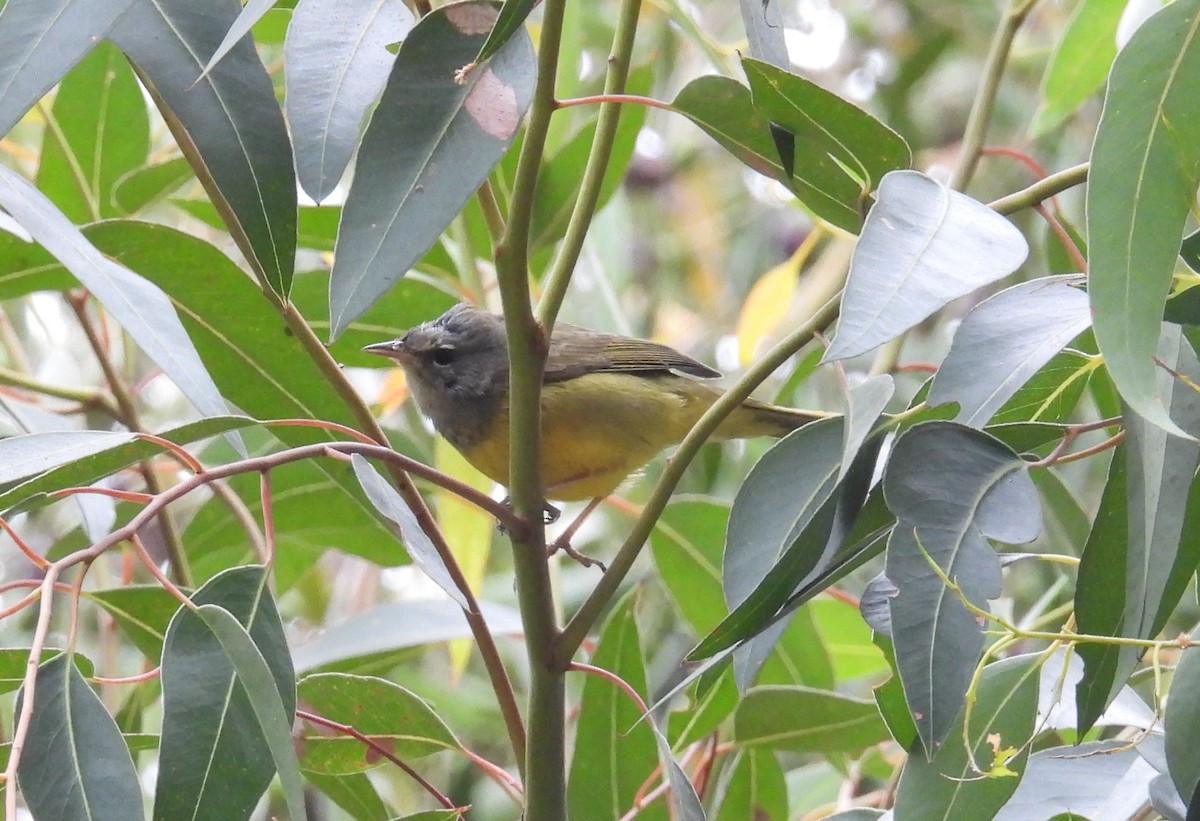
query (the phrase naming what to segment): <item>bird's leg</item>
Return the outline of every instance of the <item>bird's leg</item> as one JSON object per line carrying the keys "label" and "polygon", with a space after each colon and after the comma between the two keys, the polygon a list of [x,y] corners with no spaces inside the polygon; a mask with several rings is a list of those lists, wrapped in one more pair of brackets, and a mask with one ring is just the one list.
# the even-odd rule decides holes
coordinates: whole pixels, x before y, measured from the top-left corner
{"label": "bird's leg", "polygon": [[560,550],[580,564],[585,567],[598,566],[602,572],[608,572],[605,564],[597,560],[584,555],[571,546],[570,541],[586,519],[599,505],[605,497],[597,497],[592,499],[578,517],[573,520],[562,534],[548,547],[547,556],[551,556]]}
{"label": "bird's leg", "polygon": [[[555,523],[561,517],[561,511],[556,507],[548,503],[544,503],[543,512],[543,524],[547,525]],[[506,497],[500,502],[511,511],[512,507],[510,497]],[[508,531],[503,524],[499,524],[498,529],[502,535],[508,535]]]}

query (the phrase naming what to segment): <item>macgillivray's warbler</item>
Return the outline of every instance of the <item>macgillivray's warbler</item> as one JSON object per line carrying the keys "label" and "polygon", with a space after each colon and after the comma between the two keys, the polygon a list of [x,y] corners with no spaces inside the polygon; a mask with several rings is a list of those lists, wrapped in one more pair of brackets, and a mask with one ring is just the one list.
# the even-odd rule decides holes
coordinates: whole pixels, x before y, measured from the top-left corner
{"label": "macgillivray's warbler", "polygon": [[[668,446],[679,442],[723,392],[698,380],[720,377],[720,373],[668,346],[558,323],[550,339],[541,395],[542,452],[541,469],[545,497],[565,502],[609,496],[623,480]],[[368,346],[363,350],[392,358],[402,366],[419,407],[437,429],[473,466],[498,483],[507,484],[509,477],[508,354],[505,328],[502,317],[461,303],[397,339]],[[748,399],[722,422],[712,437],[717,440],[782,435],[828,414],[799,411]]]}

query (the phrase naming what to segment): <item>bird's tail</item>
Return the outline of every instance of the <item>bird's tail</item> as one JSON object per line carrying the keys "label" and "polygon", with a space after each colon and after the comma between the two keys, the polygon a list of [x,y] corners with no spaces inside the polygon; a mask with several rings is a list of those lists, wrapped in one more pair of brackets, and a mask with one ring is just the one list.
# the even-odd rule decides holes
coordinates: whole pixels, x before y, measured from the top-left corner
{"label": "bird's tail", "polygon": [[713,439],[725,439],[748,438],[763,436],[781,437],[811,422],[836,415],[837,414],[793,409],[749,399],[745,402],[719,425]]}

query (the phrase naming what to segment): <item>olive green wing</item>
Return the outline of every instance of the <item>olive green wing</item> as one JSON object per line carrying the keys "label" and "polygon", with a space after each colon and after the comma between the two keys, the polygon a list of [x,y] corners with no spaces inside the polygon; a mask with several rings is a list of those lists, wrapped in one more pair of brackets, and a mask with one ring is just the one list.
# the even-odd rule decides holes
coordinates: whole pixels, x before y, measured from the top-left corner
{"label": "olive green wing", "polygon": [[544,382],[564,381],[594,372],[676,372],[702,378],[715,378],[721,376],[719,372],[667,346],[632,338],[601,333],[561,323],[555,327],[551,341],[544,376]]}

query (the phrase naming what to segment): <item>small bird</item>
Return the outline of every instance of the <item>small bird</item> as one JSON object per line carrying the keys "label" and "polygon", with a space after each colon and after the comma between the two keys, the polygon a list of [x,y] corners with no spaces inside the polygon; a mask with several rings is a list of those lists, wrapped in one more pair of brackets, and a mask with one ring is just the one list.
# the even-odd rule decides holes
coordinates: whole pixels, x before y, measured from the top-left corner
{"label": "small bird", "polygon": [[[723,392],[699,380],[720,377],[720,373],[668,346],[558,323],[551,334],[541,396],[542,443],[541,472],[546,498],[562,501],[596,499],[610,495],[626,478],[667,447],[680,441]],[[434,320],[419,325],[400,338],[367,346],[364,351],[390,357],[403,368],[418,406],[438,430],[473,466],[501,485],[509,480],[508,354],[505,327],[502,317],[461,303]],[[719,440],[763,436],[782,436],[809,422],[832,415],[795,410],[748,399],[722,422],[712,437]]]}

